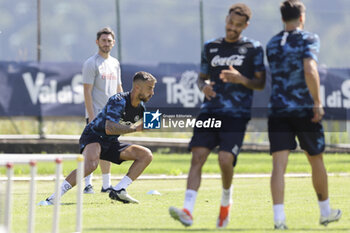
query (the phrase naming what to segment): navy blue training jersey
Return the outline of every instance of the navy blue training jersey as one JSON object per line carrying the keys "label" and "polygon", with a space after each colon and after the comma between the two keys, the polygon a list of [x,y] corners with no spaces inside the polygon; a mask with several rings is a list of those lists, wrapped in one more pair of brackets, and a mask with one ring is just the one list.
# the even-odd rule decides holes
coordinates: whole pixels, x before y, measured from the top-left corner
{"label": "navy blue training jersey", "polygon": [[129,125],[133,124],[139,120],[143,117],[143,112],[146,110],[142,101],[136,108],[131,105],[131,101],[130,92],[125,92],[116,94],[109,98],[108,102],[102,110],[93,121],[89,123],[86,127],[90,127],[93,132],[98,135],[108,139],[113,140],[117,139],[121,135],[106,135],[105,130],[105,124],[107,120],[124,125]]}
{"label": "navy blue training jersey", "polygon": [[272,83],[272,91],[269,105],[270,111],[270,115],[277,116],[293,116],[304,117],[312,114],[313,101],[305,81],[303,59],[306,58],[311,58],[317,61],[317,55],[320,46],[319,37],[315,34],[298,29],[293,31],[282,31],[276,35],[268,42],[266,51],[271,73]]}
{"label": "navy blue training jersey", "polygon": [[203,49],[201,59],[201,73],[209,75],[211,82],[215,82],[213,89],[216,93],[216,97],[209,100],[205,99],[201,107],[201,112],[206,113],[210,113],[235,117],[250,117],[251,108],[253,96],[253,90],[246,87],[240,84],[224,83],[219,77],[222,70],[229,69],[229,65],[231,65],[243,75],[250,79],[254,79],[254,73],[257,72],[265,71],[263,49],[261,45],[258,41],[251,40],[246,37],[242,37],[237,41],[232,43],[226,42],[224,38],[220,38],[206,42]]}

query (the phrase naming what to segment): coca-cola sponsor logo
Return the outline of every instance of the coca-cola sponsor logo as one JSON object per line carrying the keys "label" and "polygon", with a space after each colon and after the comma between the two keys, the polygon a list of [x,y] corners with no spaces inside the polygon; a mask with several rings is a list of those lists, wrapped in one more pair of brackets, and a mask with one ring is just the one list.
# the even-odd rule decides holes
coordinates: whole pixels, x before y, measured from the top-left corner
{"label": "coca-cola sponsor logo", "polygon": [[229,57],[221,57],[218,55],[217,55],[212,59],[211,63],[212,67],[221,66],[231,66],[229,65],[236,66],[241,66],[243,63],[245,56],[243,55],[233,55]]}

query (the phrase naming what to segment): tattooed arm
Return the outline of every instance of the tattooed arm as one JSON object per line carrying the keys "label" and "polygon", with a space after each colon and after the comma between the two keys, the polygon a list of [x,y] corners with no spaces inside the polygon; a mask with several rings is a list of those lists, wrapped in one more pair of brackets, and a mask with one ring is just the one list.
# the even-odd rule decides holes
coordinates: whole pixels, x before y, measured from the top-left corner
{"label": "tattooed arm", "polygon": [[113,122],[112,121],[106,120],[105,127],[105,131],[107,135],[119,135],[140,131],[143,129],[143,125],[141,124],[136,126],[134,125],[128,126]]}

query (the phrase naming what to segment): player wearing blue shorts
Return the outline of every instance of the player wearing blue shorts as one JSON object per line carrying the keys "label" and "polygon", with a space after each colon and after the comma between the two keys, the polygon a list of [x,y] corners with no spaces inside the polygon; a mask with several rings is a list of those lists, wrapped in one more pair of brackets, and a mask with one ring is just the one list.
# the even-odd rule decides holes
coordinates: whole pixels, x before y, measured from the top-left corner
{"label": "player wearing blue shorts", "polygon": [[[86,126],[80,138],[80,149],[85,159],[84,164],[85,176],[89,175],[97,168],[100,159],[112,162],[120,165],[123,161],[130,160],[134,161],[130,167],[128,172],[116,186],[109,193],[109,198],[126,203],[139,203],[126,192],[126,189],[144,170],[149,165],[152,160],[152,152],[147,148],[137,145],[132,145],[118,142],[118,139],[120,135],[143,130],[143,124],[134,124],[142,119],[144,110],[145,110],[143,103],[146,102],[153,96],[156,79],[150,74],[146,72],[137,72],[133,79],[133,86],[131,92],[119,93],[110,97],[106,105],[93,121]],[[76,169],[66,177],[61,186],[61,196],[76,185]],[[45,200],[49,205],[53,203],[55,196],[54,194]]]}
{"label": "player wearing blue shorts", "polygon": [[251,15],[250,9],[244,4],[235,4],[230,7],[226,20],[226,33],[225,37],[219,38],[206,42],[203,49],[201,57],[201,72],[198,79],[198,85],[205,95],[205,99],[198,117],[197,121],[205,121],[209,119],[213,119],[221,121],[221,128],[213,129],[195,127],[192,139],[189,145],[192,155],[191,167],[188,176],[184,204],[183,208],[179,209],[174,207],[169,208],[170,215],[184,225],[189,227],[193,222],[192,215],[198,190],[201,182],[201,171],[204,164],[211,151],[217,146],[219,146],[218,160],[222,173],[222,185],[223,187],[220,212],[217,222],[217,228],[223,228],[227,226],[229,219],[230,208],[232,203],[232,196],[233,188],[232,184],[233,172],[242,143],[244,136],[247,124],[250,119],[253,94],[253,89],[260,89],[264,88],[265,82],[265,69],[263,61],[263,49],[259,42],[250,39],[241,35],[241,32],[248,26]]}
{"label": "player wearing blue shorts", "polygon": [[320,96],[320,84],[317,66],[317,54],[319,50],[319,37],[315,34],[303,30],[305,19],[305,8],[302,2],[298,0],[287,0],[281,4],[280,9],[285,28],[268,42],[266,51],[272,78],[272,91],[269,106],[269,114],[268,127],[269,133],[270,149],[273,159],[273,167],[271,179],[271,190],[273,202],[274,218],[274,223],[275,229],[287,229],[285,221],[284,204],[284,175],[286,168],[290,151],[296,148],[296,144],[295,136],[299,139],[300,147],[304,150],[312,169],[312,177],[313,185],[317,195],[321,214],[320,220],[320,224],[326,225],[330,222],[339,220],[341,216],[341,211],[337,209],[330,209],[328,194],[327,173],[324,165],[322,155],[325,147],[324,132],[321,124],[321,120],[324,114]]}

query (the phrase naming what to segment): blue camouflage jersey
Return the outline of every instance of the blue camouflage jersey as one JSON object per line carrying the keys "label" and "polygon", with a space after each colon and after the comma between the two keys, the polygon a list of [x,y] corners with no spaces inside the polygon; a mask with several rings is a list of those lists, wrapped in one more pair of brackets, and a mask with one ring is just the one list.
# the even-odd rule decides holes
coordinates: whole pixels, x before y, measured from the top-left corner
{"label": "blue camouflage jersey", "polygon": [[125,92],[116,94],[109,98],[108,102],[102,110],[93,121],[89,123],[86,127],[91,129],[95,134],[101,136],[105,139],[110,140],[115,140],[121,135],[106,135],[105,128],[106,119],[107,120],[124,125],[132,125],[143,117],[143,112],[146,110],[142,101],[136,108],[131,105],[131,99],[130,92]]}
{"label": "blue camouflage jersey", "polygon": [[243,75],[250,79],[254,79],[254,73],[257,72],[265,71],[264,60],[264,53],[261,44],[257,41],[252,40],[246,37],[242,37],[237,41],[232,43],[226,42],[224,38],[219,38],[206,42],[203,49],[201,57],[201,65],[200,72],[210,76],[210,81],[215,82],[213,89],[216,93],[216,97],[209,100],[205,98],[204,102],[201,107],[201,113],[209,113],[218,115],[222,115],[234,117],[243,117],[250,118],[253,95],[253,90],[246,87],[240,84],[224,83],[219,77],[222,70],[229,69],[229,65],[231,65]]}
{"label": "blue camouflage jersey", "polygon": [[268,42],[266,50],[268,60],[272,79],[272,90],[269,105],[269,112],[270,116],[292,116],[303,117],[312,116],[313,101],[306,83],[304,73],[303,58],[311,58],[317,61],[317,55],[319,51],[320,42],[318,35],[298,29],[293,31],[282,31],[276,35]]}

